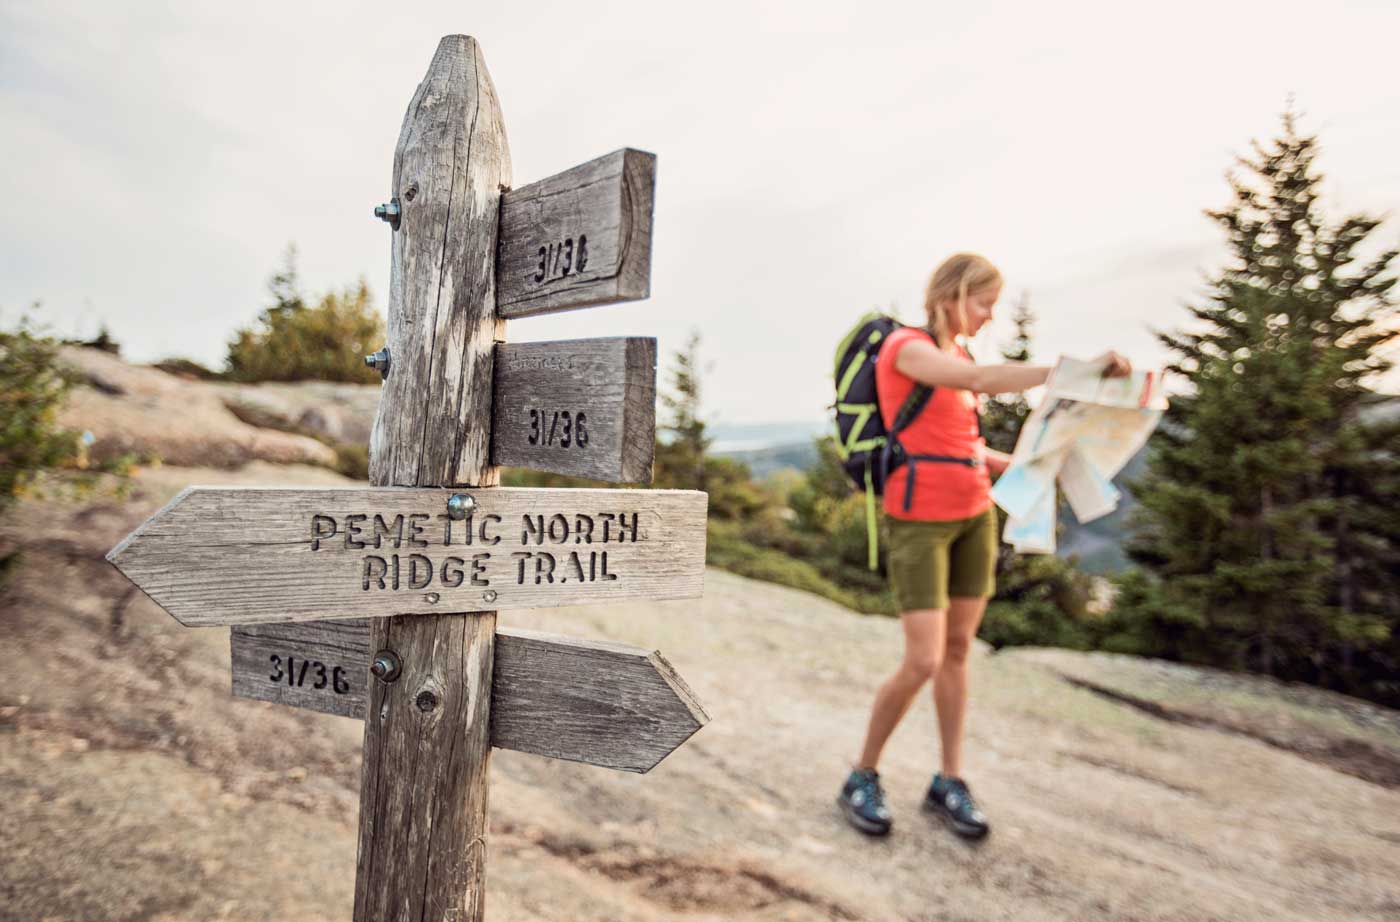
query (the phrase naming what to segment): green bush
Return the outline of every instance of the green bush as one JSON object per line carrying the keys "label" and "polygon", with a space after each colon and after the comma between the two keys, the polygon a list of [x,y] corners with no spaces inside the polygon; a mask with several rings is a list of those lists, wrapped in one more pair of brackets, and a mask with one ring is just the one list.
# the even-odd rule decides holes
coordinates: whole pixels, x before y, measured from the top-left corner
{"label": "green bush", "polygon": [[745,526],[739,523],[710,519],[707,540],[707,564],[747,577],[766,581],[815,594],[856,611],[874,614],[893,614],[893,604],[883,588],[874,591],[843,587],[832,581],[813,562],[795,557],[781,550],[756,544],[745,538]]}
{"label": "green bush", "polygon": [[[1134,567],[1115,578],[1116,597],[1112,608],[1100,626],[1099,647],[1112,652],[1187,661],[1193,651],[1208,646],[1210,641],[1209,625],[1203,608],[1189,599],[1189,593],[1170,593],[1162,582],[1143,570]],[[1217,665],[1230,665],[1221,661]]]}
{"label": "green bush", "polygon": [[307,304],[298,289],[294,249],[289,248],[283,269],[273,276],[268,286],[275,303],[262,312],[256,325],[238,330],[229,345],[227,357],[228,377],[241,382],[317,380],[370,384],[381,381],[380,372],[365,365],[364,356],[379,349],[385,341],[384,322],[372,305],[369,289],[364,280],[339,292],[326,292],[314,306]]}
{"label": "green bush", "polygon": [[73,374],[57,363],[59,344],[51,338],[38,334],[25,317],[14,330],[0,331],[0,513],[26,494],[39,494],[43,486],[52,486],[60,493],[82,495],[96,487],[99,474],[125,475],[134,459],[128,456],[100,464],[91,464],[86,457],[86,446],[80,433],[58,427],[57,414],[75,382]]}
{"label": "green bush", "polygon": [[57,414],[74,382],[72,375],[56,363],[59,345],[50,338],[36,335],[26,319],[14,331],[0,331],[0,510],[12,504],[31,487],[45,470],[76,465],[81,455],[81,441],[78,433],[58,428],[56,421]]}
{"label": "green bush", "polygon": [[989,605],[978,635],[994,648],[1009,646],[1051,646],[1075,649],[1089,649],[1092,645],[1092,634],[1084,624],[1070,617],[1053,602],[1046,600],[1007,602],[993,600]]}

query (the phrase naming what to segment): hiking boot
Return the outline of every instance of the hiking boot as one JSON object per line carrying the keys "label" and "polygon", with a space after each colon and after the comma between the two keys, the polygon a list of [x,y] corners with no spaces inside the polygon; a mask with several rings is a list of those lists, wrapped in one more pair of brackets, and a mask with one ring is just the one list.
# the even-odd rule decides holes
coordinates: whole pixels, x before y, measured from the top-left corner
{"label": "hiking boot", "polygon": [[924,801],[924,808],[940,815],[956,834],[968,838],[981,838],[989,832],[989,824],[986,817],[976,804],[964,782],[958,778],[949,778],[937,773],[934,778]]}
{"label": "hiking boot", "polygon": [[884,803],[884,795],[880,785],[878,771],[868,770],[852,770],[836,800],[849,822],[859,831],[872,836],[882,836],[888,834],[892,825],[891,815]]}

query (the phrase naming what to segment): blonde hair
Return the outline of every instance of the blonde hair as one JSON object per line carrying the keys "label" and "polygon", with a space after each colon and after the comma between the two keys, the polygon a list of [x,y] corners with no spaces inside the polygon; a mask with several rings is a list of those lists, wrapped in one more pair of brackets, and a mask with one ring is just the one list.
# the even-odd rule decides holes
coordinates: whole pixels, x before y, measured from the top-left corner
{"label": "blonde hair", "polygon": [[1002,284],[1002,275],[990,261],[981,255],[970,253],[957,253],[944,260],[934,271],[927,288],[925,300],[928,328],[940,346],[945,346],[951,340],[949,319],[946,311],[939,306],[952,301],[959,313],[959,329],[965,330],[967,326],[965,309],[968,296]]}

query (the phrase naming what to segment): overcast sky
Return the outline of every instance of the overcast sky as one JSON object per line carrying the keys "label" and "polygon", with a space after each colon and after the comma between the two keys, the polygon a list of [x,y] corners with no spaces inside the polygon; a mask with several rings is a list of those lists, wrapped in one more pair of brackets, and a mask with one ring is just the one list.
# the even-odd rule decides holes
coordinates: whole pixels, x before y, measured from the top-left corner
{"label": "overcast sky", "polygon": [[[713,368],[705,380],[708,415],[724,422],[819,420],[831,399],[830,368],[835,341],[862,311],[894,305],[906,320],[919,320],[922,288],[935,263],[955,250],[980,250],[1001,267],[1009,283],[995,325],[977,344],[985,360],[1007,336],[1013,296],[1026,289],[1039,316],[1038,358],[1120,349],[1142,365],[1162,361],[1148,326],[1174,326],[1224,252],[1218,231],[1200,212],[1228,201],[1224,172],[1253,138],[1268,138],[1290,93],[1322,141],[1327,200],[1335,211],[1400,211],[1400,84],[1394,67],[1400,3],[1175,3],[1171,5],[1054,3],[548,3],[73,3],[0,1],[0,322],[42,300],[41,318],[62,335],[93,336],[104,321],[132,359],[182,355],[219,367],[231,330],[256,318],[284,247],[296,243],[305,287],[313,293],[366,277],[382,311],[389,265],[389,229],[370,213],[386,197],[400,120],[442,34],[461,31],[479,38],[502,103],[518,186],[626,145],[659,155],[651,300],[510,323],[512,341],[611,335],[657,335],[665,357],[696,327]],[[1400,242],[1400,220],[1382,228],[1387,243]]]}

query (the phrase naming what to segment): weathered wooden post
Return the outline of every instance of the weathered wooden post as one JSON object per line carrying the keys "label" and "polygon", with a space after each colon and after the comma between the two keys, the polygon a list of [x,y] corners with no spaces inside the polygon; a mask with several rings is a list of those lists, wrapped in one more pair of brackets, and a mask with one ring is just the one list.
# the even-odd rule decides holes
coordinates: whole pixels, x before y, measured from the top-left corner
{"label": "weathered wooden post", "polygon": [[[380,486],[492,486],[500,481],[490,459],[494,343],[504,339],[505,322],[496,315],[495,259],[500,195],[511,183],[510,158],[500,106],[477,42],[461,35],[444,39],[408,107],[395,151],[391,189],[399,211],[393,236],[388,315],[389,366],[370,442],[370,481]],[[401,672],[394,683],[373,682],[365,725],[354,919],[358,921],[432,918],[434,907],[453,907],[443,918],[479,919],[483,916],[489,728],[496,611],[467,614],[427,614],[371,621],[371,649],[396,654]]]}
{"label": "weathered wooden post", "polygon": [[116,547],[108,559],[184,624],[232,624],[233,693],[366,719],[354,919],[358,921],[482,919],[489,753],[496,746],[645,772],[705,723],[705,712],[663,658],[642,648],[496,629],[496,609],[634,598],[698,597],[704,577],[705,494],[686,491],[500,489],[497,462],[622,482],[649,481],[654,434],[655,340],[629,338],[504,346],[504,319],[643,297],[649,293],[653,156],[626,149],[511,193],[508,150],[497,96],[475,40],[448,35],[408,107],[395,154],[391,202],[375,211],[393,225],[388,346],[372,358],[386,378],[371,443],[371,488],[316,490],[190,488]]}

